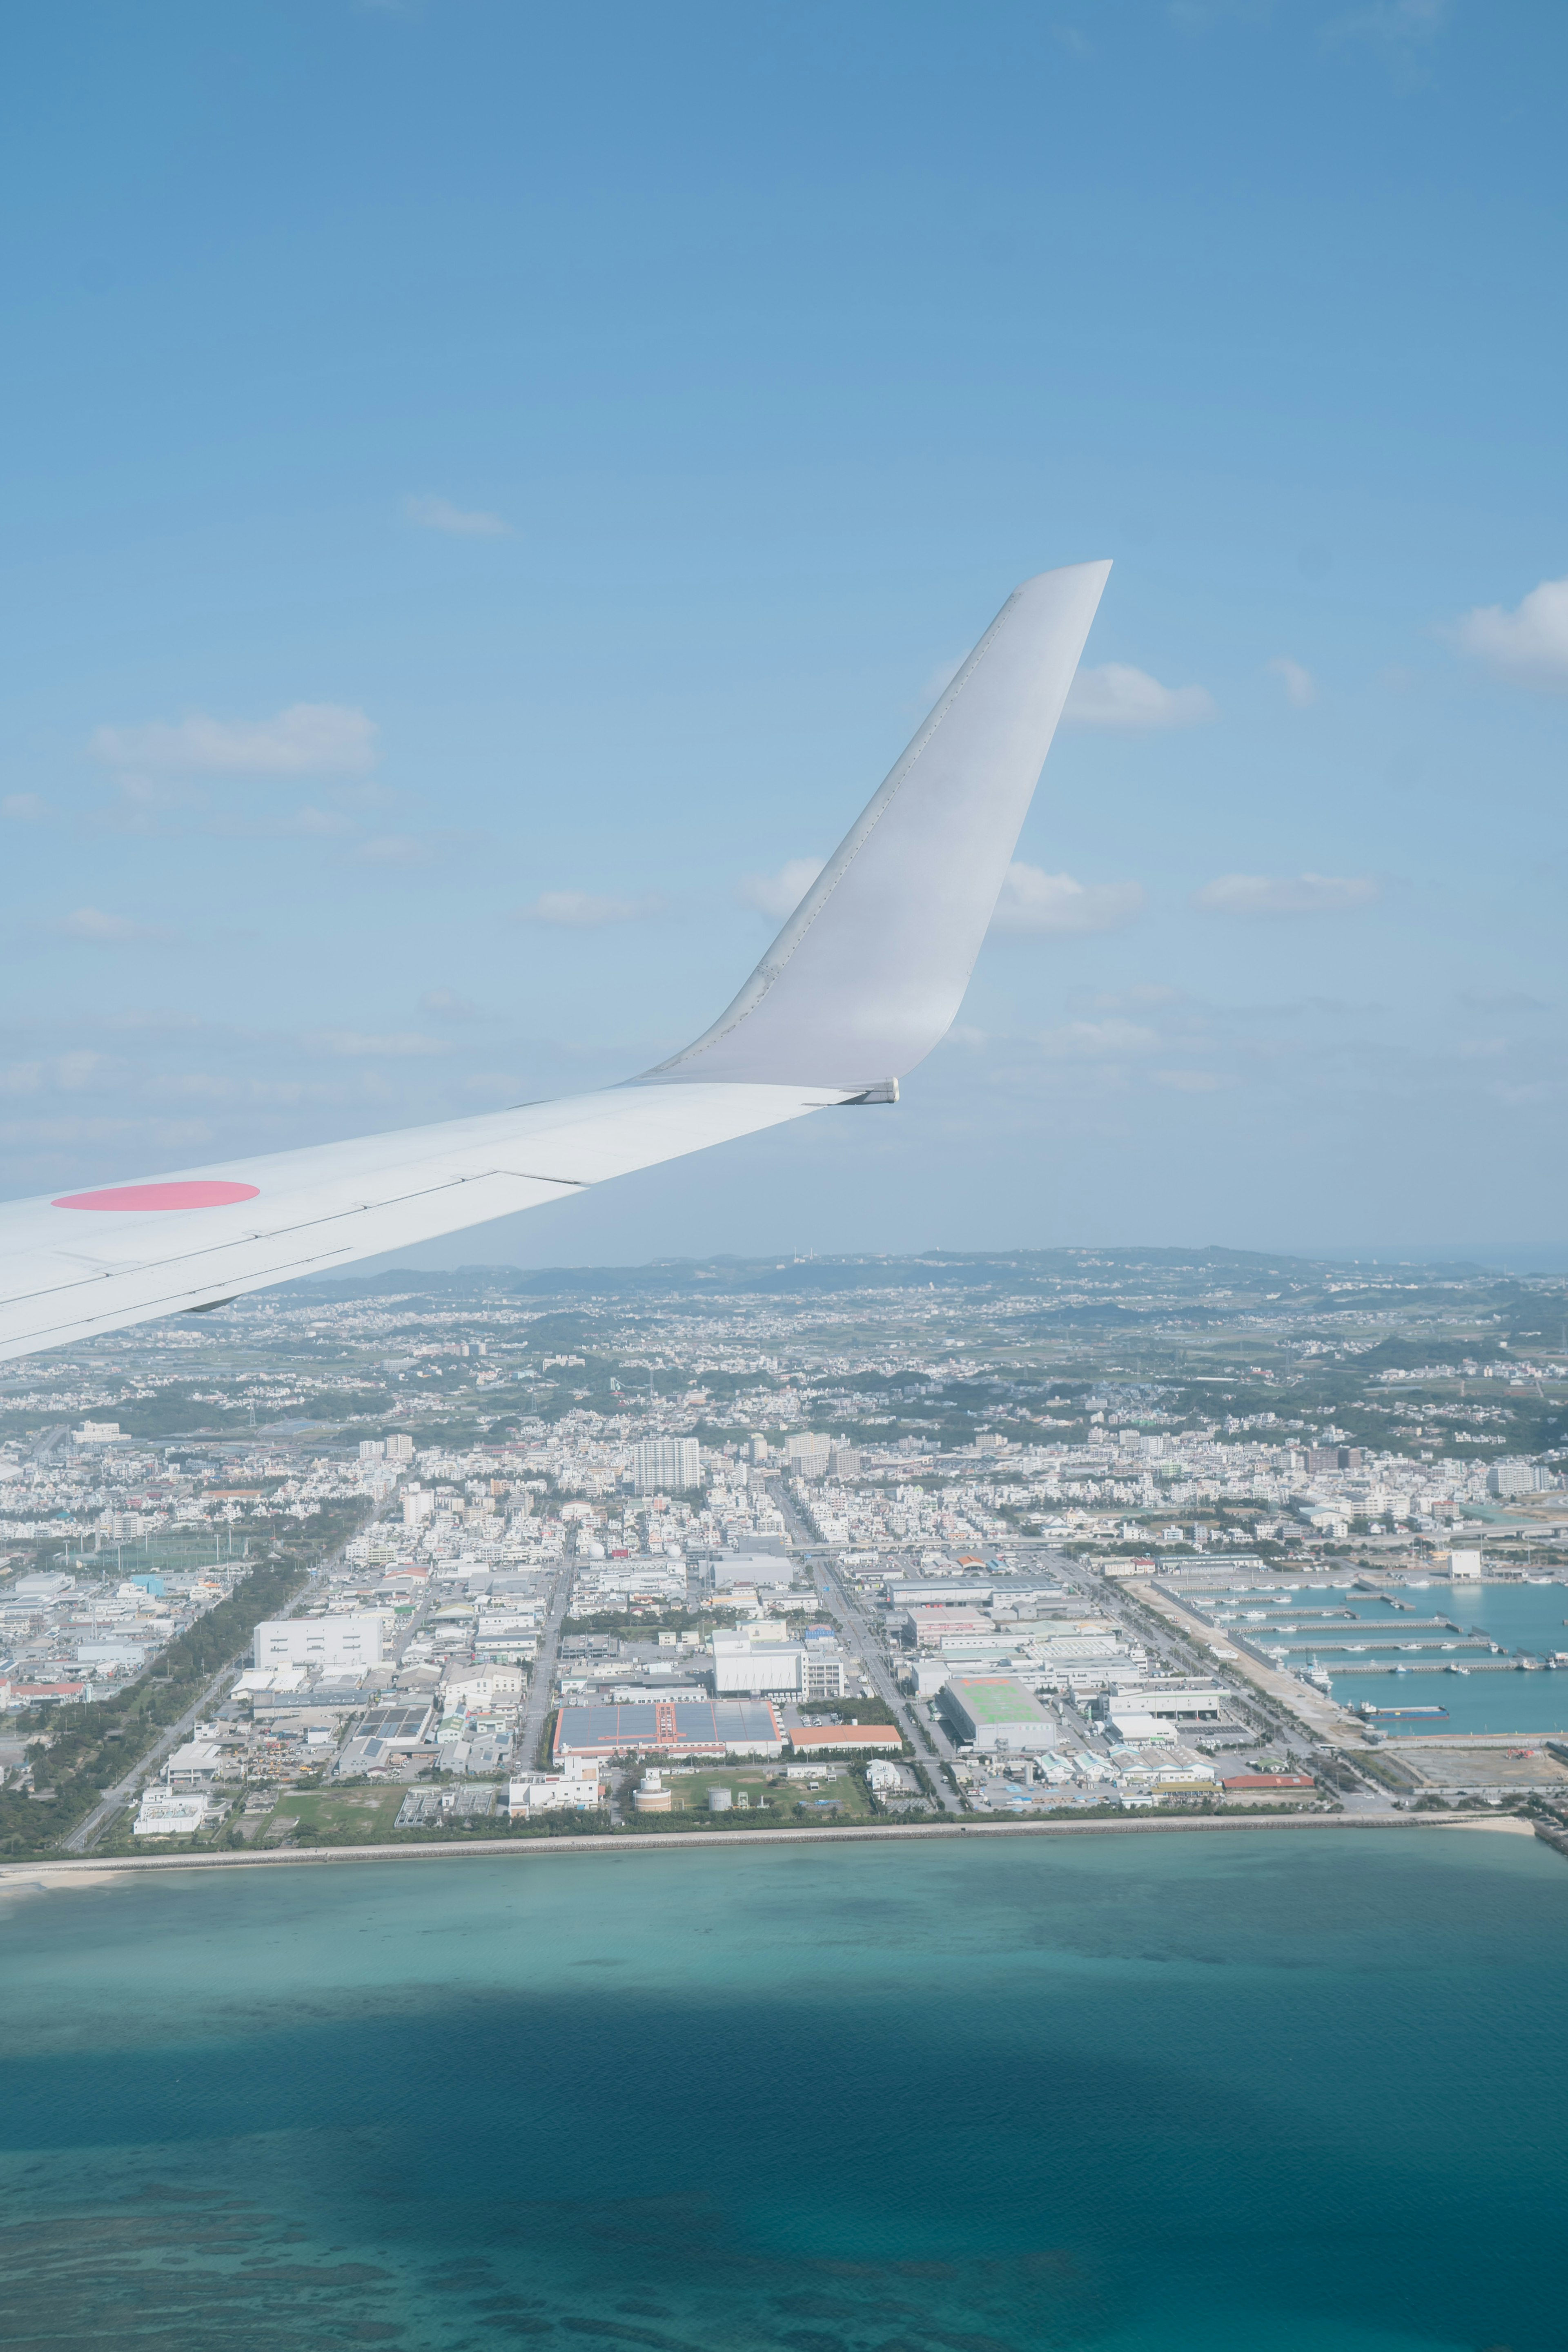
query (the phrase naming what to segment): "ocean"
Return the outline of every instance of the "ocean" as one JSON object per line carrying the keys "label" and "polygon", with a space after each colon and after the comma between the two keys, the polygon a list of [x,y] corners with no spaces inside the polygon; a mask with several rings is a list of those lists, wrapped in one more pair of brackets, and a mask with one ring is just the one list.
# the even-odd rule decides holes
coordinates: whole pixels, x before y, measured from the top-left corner
{"label": "ocean", "polygon": [[0,2335],[10,2351],[290,2352],[373,2344],[418,2352],[530,2343],[700,2352],[1411,2352],[1435,2347],[1558,2352],[1568,2336],[1560,2257],[1568,2168],[1568,1864],[1532,1839],[1497,1831],[1408,1828],[769,1847],[156,1874],[0,1902]]}

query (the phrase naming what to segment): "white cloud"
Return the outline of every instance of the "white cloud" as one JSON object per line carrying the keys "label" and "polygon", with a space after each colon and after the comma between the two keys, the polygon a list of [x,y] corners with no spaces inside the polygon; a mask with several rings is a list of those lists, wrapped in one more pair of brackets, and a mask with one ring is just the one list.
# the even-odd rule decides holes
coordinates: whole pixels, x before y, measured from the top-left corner
{"label": "white cloud", "polygon": [[1039,1041],[1043,1050],[1053,1058],[1100,1058],[1145,1054],[1157,1048],[1160,1042],[1156,1031],[1116,1017],[1100,1021],[1071,1021],[1042,1034]]}
{"label": "white cloud", "polygon": [[1191,903],[1206,911],[1245,916],[1298,915],[1336,912],[1370,904],[1380,896],[1380,886],[1369,877],[1327,877],[1309,872],[1292,877],[1235,874],[1222,876],[1198,888]]}
{"label": "white cloud", "polygon": [[1265,666],[1269,672],[1280,678],[1288,702],[1295,709],[1308,708],[1317,699],[1319,691],[1317,681],[1310,671],[1288,656],[1281,656],[1270,660]]}
{"label": "white cloud", "polygon": [[356,848],[353,854],[358,862],[381,866],[408,867],[426,863],[432,853],[428,845],[413,835],[396,834],[377,836],[366,841]]}
{"label": "white cloud", "polygon": [[1130,731],[1147,731],[1181,728],[1207,721],[1216,716],[1216,707],[1207,691],[1195,685],[1168,688],[1145,673],[1126,664],[1111,663],[1077,672],[1069,693],[1063,715],[1068,724]]}
{"label": "white cloud", "polygon": [[658,912],[662,902],[653,894],[629,898],[570,890],[542,892],[534,902],[513,912],[510,920],[564,928],[592,928],[641,919]]}
{"label": "white cloud", "polygon": [[1449,0],[1374,0],[1374,5],[1356,10],[1333,23],[1328,29],[1333,36],[1405,43],[1430,38],[1442,30],[1449,16]]}
{"label": "white cloud", "polygon": [[1055,936],[1081,936],[1119,928],[1134,919],[1143,909],[1145,895],[1142,886],[1134,882],[1086,886],[1067,874],[1053,875],[1028,864],[1015,862],[1008,868],[991,928],[1000,932]]}
{"label": "white cloud", "polygon": [[301,1042],[311,1052],[340,1057],[409,1059],[438,1055],[447,1050],[443,1042],[413,1032],[374,1034],[340,1028],[328,1028],[306,1034]]}
{"label": "white cloud", "polygon": [[1089,1008],[1100,1012],[1124,1012],[1132,1008],[1145,1010],[1152,1007],[1168,1005],[1178,1001],[1180,992],[1173,986],[1164,983],[1134,983],[1124,991],[1098,993],[1080,1002],[1086,1002]]}
{"label": "white cloud", "polygon": [[512,527],[501,517],[492,512],[461,509],[443,497],[428,496],[411,496],[403,501],[406,517],[419,526],[451,535],[468,537],[497,537],[511,535]]}
{"label": "white cloud", "polygon": [[48,1091],[77,1092],[120,1074],[123,1066],[89,1049],[77,1049],[46,1060],[14,1064],[0,1069],[0,1095],[29,1095]]}
{"label": "white cloud", "polygon": [[1497,605],[1475,609],[1462,617],[1450,634],[1462,651],[1483,662],[1495,677],[1511,683],[1549,690],[1568,690],[1568,580],[1543,581],[1511,613]]}
{"label": "white cloud", "polygon": [[374,766],[377,727],[364,711],[346,705],[298,703],[262,721],[224,721],[198,712],[180,721],[99,727],[89,740],[92,754],[117,769],[167,773],[296,777],[309,774],[361,774]]}
{"label": "white cloud", "polygon": [[432,1016],[447,1022],[459,1024],[474,1022],[481,1017],[476,1006],[450,989],[441,988],[426,992],[420,1000],[420,1009]]}
{"label": "white cloud", "polygon": [[30,793],[7,794],[0,803],[0,814],[9,820],[26,823],[46,822],[52,813],[48,804],[39,795]]}
{"label": "white cloud", "polygon": [[323,810],[309,804],[304,804],[285,821],[282,828],[285,832],[310,837],[333,837],[352,830],[352,820],[340,813]]}
{"label": "white cloud", "polygon": [[825,867],[825,860],[809,857],[788,860],[775,875],[747,875],[737,884],[734,894],[738,902],[780,923],[792,913]]}
{"label": "white cloud", "polygon": [[53,928],[70,940],[97,944],[137,944],[165,943],[174,936],[164,928],[142,924],[131,918],[111,914],[91,907],[83,907],[60,919]]}

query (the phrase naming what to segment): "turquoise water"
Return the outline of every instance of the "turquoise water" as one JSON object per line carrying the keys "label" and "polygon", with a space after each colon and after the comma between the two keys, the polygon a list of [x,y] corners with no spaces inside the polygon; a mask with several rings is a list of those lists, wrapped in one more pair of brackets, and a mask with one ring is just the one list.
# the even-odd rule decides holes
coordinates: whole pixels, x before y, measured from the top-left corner
{"label": "turquoise water", "polygon": [[[1301,1588],[1291,1603],[1270,1602],[1263,1623],[1239,1615],[1228,1623],[1253,1640],[1285,1648],[1292,1667],[1316,1656],[1331,1674],[1333,1698],[1343,1706],[1433,1704],[1448,1707],[1448,1720],[1434,1728],[1468,1732],[1568,1733],[1568,1670],[1528,1673],[1487,1671],[1461,1675],[1416,1671],[1397,1678],[1335,1672],[1341,1643],[1365,1643],[1365,1663],[1401,1655],[1379,1647],[1380,1634],[1396,1641],[1412,1620],[1446,1616],[1466,1632],[1479,1632],[1509,1652],[1524,1652],[1540,1658],[1568,1648],[1568,1589],[1563,1585],[1433,1584],[1427,1588],[1405,1587],[1402,1597],[1414,1605],[1404,1611],[1364,1592]],[[1354,1612],[1319,1641],[1306,1641],[1279,1629],[1318,1612],[1345,1609]],[[1239,1596],[1242,1609],[1262,1609],[1259,1595]],[[1459,1663],[1475,1664],[1470,1653],[1456,1652]]]}
{"label": "turquoise water", "polygon": [[800,1848],[174,1874],[10,1900],[1,1906],[0,2302],[6,2346],[61,2349],[112,2340],[133,2352],[284,2352],[361,2343],[441,2352],[519,2341],[695,2352],[1380,2352],[1563,2345],[1560,2238],[1568,2183],[1568,1864],[1532,1840],[1501,1833],[1404,1830]]}

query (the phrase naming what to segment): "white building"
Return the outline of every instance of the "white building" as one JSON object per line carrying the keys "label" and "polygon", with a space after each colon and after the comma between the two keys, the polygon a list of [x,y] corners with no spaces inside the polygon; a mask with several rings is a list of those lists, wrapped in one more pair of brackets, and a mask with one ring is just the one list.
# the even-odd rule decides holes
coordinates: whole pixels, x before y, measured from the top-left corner
{"label": "white building", "polygon": [[1552,1473],[1546,1465],[1529,1461],[1505,1460],[1494,1464],[1488,1472],[1487,1483],[1490,1492],[1498,1496],[1509,1496],[1548,1490],[1555,1484]]}
{"label": "white building", "polygon": [[164,1768],[165,1780],[170,1792],[191,1792],[209,1789],[217,1778],[223,1757],[222,1746],[215,1741],[193,1739],[173,1751]]}
{"label": "white building", "polygon": [[848,1695],[848,1677],[846,1661],[841,1653],[826,1644],[815,1643],[803,1645],[804,1673],[803,1696],[809,1699],[836,1699]]}
{"label": "white building", "polygon": [[382,1664],[383,1620],[379,1613],[361,1612],[347,1615],[264,1621],[256,1627],[252,1658],[255,1668],[302,1666],[319,1668],[323,1674],[356,1675]]}
{"label": "white building", "polygon": [[716,1696],[780,1694],[805,1695],[807,1684],[807,1664],[804,1644],[755,1642],[744,1633],[715,1633],[712,1641]]}
{"label": "white building", "polygon": [[200,1793],[176,1794],[155,1785],[144,1790],[132,1829],[133,1836],[192,1835],[204,1825],[209,1811],[206,1797]]}
{"label": "white building", "polygon": [[700,1447],[695,1438],[666,1438],[645,1441],[632,1448],[632,1475],[638,1493],[678,1492],[697,1486],[700,1482]]}
{"label": "white building", "polygon": [[595,1811],[601,1802],[600,1767],[597,1759],[567,1756],[561,1774],[554,1775],[535,1774],[509,1783],[508,1810],[514,1819],[542,1811],[565,1810]]}
{"label": "white building", "polygon": [[828,1436],[821,1433],[802,1432],[789,1434],[785,1446],[785,1458],[789,1472],[804,1478],[822,1477],[827,1473],[831,1449]]}

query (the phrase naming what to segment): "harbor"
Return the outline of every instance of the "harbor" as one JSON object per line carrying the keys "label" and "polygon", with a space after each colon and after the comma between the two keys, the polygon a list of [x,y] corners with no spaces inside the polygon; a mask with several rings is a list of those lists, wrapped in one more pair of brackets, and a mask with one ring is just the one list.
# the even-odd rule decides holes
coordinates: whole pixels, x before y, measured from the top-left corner
{"label": "harbor", "polygon": [[1427,1692],[1441,1676],[1442,1715],[1453,1737],[1543,1739],[1568,1734],[1568,1677],[1556,1672],[1568,1658],[1568,1589],[1555,1580],[1449,1582],[1422,1578],[1386,1582],[1362,1577],[1305,1590],[1253,1583],[1205,1596],[1204,1614],[1218,1633],[1364,1721],[1381,1721],[1368,1710],[1368,1684],[1412,1681]]}

